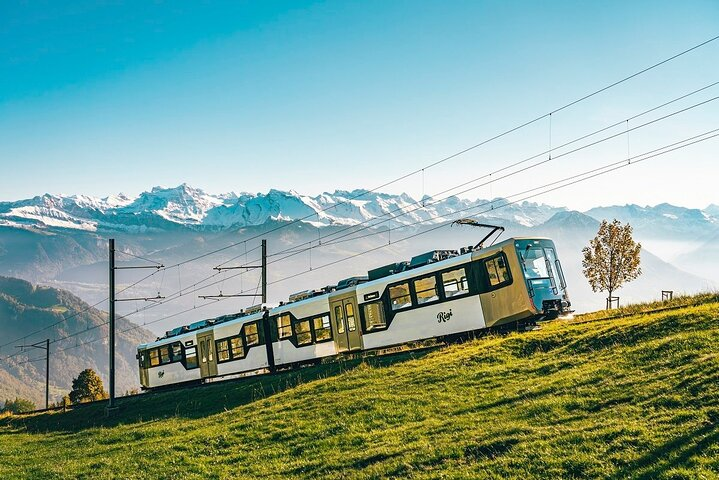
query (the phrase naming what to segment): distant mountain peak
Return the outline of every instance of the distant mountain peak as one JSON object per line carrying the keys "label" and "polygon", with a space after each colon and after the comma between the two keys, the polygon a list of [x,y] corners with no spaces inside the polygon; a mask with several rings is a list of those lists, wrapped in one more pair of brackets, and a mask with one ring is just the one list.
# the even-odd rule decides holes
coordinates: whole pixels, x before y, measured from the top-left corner
{"label": "distant mountain peak", "polygon": [[706,207],[703,211],[710,216],[719,218],[719,205],[715,204],[711,204]]}
{"label": "distant mountain peak", "polygon": [[438,199],[425,194],[419,201],[406,193],[394,194],[363,189],[327,191],[315,196],[305,195],[293,189],[283,190],[273,188],[265,193],[237,193],[211,194],[186,182],[173,187],[156,186],[133,197],[121,193],[100,198],[80,194],[72,196],[46,194],[26,200],[0,203],[0,226],[73,229],[90,231],[103,230],[143,231],[148,229],[163,230],[182,228],[220,230],[260,225],[266,222],[302,220],[314,226],[355,225],[374,219],[393,217],[393,225],[402,226],[436,224],[454,219],[457,215],[482,217],[507,226],[515,225],[530,228],[544,223],[584,226],[590,225],[589,217],[597,220],[617,218],[638,227],[651,228],[656,225],[671,229],[680,228],[688,222],[702,226],[719,226],[719,206],[711,205],[703,211],[675,206],[665,203],[653,207],[628,204],[622,206],[598,207],[582,213],[529,201],[514,203],[502,198],[469,200],[455,196]]}
{"label": "distant mountain peak", "polygon": [[541,225],[541,227],[581,228],[594,228],[598,227],[599,223],[597,220],[581,212],[573,210],[567,210],[555,213],[552,217]]}

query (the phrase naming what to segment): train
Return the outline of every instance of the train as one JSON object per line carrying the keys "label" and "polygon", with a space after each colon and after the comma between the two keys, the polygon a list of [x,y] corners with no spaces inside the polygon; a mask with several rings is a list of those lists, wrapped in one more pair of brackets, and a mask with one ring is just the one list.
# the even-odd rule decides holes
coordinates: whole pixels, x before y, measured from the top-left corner
{"label": "train", "polygon": [[519,325],[531,325],[569,313],[571,307],[564,275],[554,242],[548,238],[514,237],[487,247],[480,244],[455,250],[435,250],[368,271],[366,275],[348,278],[323,288],[298,292],[276,306],[258,305],[237,312],[175,328],[153,342],[139,345],[137,351],[140,381],[143,390],[153,390],[172,385],[210,382],[224,377],[268,373],[363,352],[377,351],[432,339],[449,339],[480,333],[484,330]]}

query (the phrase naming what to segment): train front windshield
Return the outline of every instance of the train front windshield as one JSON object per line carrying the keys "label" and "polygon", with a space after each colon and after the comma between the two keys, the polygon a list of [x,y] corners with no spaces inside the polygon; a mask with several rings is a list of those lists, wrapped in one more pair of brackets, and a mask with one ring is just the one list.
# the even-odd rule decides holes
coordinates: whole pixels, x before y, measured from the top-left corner
{"label": "train front windshield", "polygon": [[537,309],[541,311],[546,309],[546,301],[566,299],[566,284],[560,262],[557,257],[553,242],[546,240],[519,240],[515,244],[529,292]]}

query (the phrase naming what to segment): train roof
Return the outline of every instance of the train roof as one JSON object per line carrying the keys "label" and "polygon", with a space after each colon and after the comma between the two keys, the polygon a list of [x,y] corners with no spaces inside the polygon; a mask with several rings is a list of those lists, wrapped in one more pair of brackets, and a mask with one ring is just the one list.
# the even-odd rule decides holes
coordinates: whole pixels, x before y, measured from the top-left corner
{"label": "train roof", "polygon": [[163,336],[157,338],[156,341],[138,345],[138,349],[142,349],[154,346],[168,344],[164,340],[180,341],[194,333],[195,331],[204,329],[213,326],[222,324],[240,319],[244,321],[251,321],[261,318],[265,311],[269,309],[263,304],[260,309],[256,311],[243,311],[236,313],[229,314],[217,317],[194,322],[188,325],[177,327],[169,331]]}

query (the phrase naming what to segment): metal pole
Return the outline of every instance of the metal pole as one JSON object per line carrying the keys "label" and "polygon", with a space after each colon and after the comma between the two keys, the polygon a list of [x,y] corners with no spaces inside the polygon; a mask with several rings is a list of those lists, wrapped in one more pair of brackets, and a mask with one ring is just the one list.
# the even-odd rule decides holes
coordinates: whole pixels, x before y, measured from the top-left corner
{"label": "metal pole", "polygon": [[[49,338],[42,342],[38,342],[31,345],[20,345],[15,347],[23,349],[28,348],[33,348],[42,349],[46,350],[46,376],[45,389],[46,393],[45,397],[45,409],[47,410],[49,407],[49,358],[50,352],[49,348],[50,340]],[[44,346],[42,345],[44,342]]]}
{"label": "metal pole", "polygon": [[45,406],[47,410],[49,407],[49,367],[50,369],[49,362],[50,351],[49,348],[49,339],[46,339],[45,343],[46,355],[46,402]]}
{"label": "metal pole", "polygon": [[109,241],[109,401],[108,408],[114,408],[115,400],[115,241],[111,238]]}
{"label": "metal pole", "polygon": [[[263,311],[263,327],[267,354],[269,367],[269,372],[274,373],[275,371],[275,364],[273,346],[271,339],[271,329],[268,311]],[[261,243],[262,249],[261,267],[262,293],[262,303],[267,304],[267,242],[264,238]]]}
{"label": "metal pole", "polygon": [[262,302],[263,304],[267,303],[267,243],[266,239],[262,239],[262,262],[261,266],[262,282]]}

